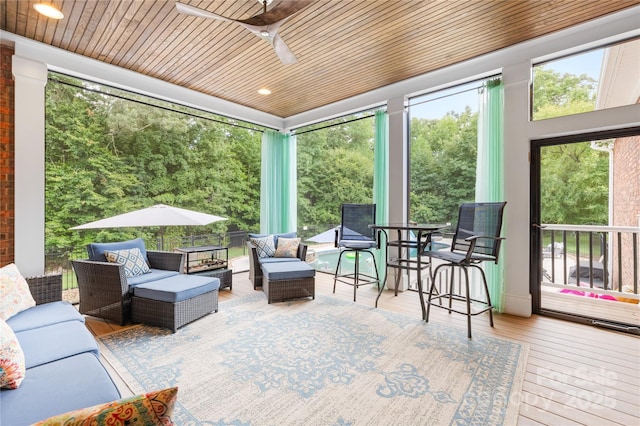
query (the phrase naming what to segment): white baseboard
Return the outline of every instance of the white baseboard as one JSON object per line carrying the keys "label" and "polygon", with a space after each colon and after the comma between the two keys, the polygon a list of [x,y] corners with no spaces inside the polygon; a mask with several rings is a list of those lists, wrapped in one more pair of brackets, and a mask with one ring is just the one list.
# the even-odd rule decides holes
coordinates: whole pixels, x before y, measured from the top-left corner
{"label": "white baseboard", "polygon": [[532,314],[532,304],[531,297],[530,293],[525,296],[520,295],[506,294],[505,299],[505,308],[504,313],[524,317],[530,317]]}

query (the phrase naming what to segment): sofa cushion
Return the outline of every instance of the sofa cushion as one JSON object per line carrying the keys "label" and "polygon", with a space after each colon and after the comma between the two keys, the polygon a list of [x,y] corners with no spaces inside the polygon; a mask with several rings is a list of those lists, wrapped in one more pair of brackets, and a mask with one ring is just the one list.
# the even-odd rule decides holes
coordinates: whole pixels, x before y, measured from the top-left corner
{"label": "sofa cushion", "polygon": [[258,238],[250,238],[250,242],[256,247],[258,258],[274,257],[276,249],[274,242],[274,237],[270,235]]}
{"label": "sofa cushion", "polygon": [[133,290],[134,296],[149,299],[173,303],[193,298],[193,297],[219,289],[220,283],[219,278],[202,276],[184,275],[185,274],[156,281],[147,283],[136,286]]}
{"label": "sofa cushion", "polygon": [[87,249],[89,260],[106,262],[107,260],[104,254],[105,249],[111,251],[135,248],[139,248],[146,261],[147,259],[146,249],[142,238],[138,238],[136,239],[121,242],[101,243],[92,243],[87,246]]}
{"label": "sofa cushion", "polygon": [[83,353],[74,356],[28,369],[25,378],[19,388],[14,390],[3,390],[0,394],[0,424],[15,426],[28,425],[56,415],[81,408],[116,400],[121,398],[119,391],[111,378],[96,356],[90,353]]}
{"label": "sofa cushion", "polygon": [[174,276],[179,275],[179,272],[175,271],[167,270],[155,269],[151,268],[149,273],[137,276],[127,278],[127,282],[130,287],[134,287],[138,285],[146,283],[160,280]]}
{"label": "sofa cushion", "polygon": [[0,319],[0,388],[14,389],[18,388],[25,376],[25,359],[23,351],[19,342],[16,336],[12,330],[4,321]]}
{"label": "sofa cushion", "polygon": [[16,265],[12,263],[0,268],[0,319],[6,320],[20,312],[36,305],[35,301],[32,296],[27,282],[20,273]]}
{"label": "sofa cushion", "polygon": [[28,369],[47,363],[75,355],[80,353],[89,352],[99,356],[99,349],[96,340],[83,323],[78,321],[70,321],[24,331],[16,333],[17,338],[24,352],[26,367]]}
{"label": "sofa cushion", "polygon": [[114,250],[105,250],[104,254],[108,262],[114,263],[123,264],[126,277],[131,277],[149,273],[150,269],[145,258],[138,247],[130,249]]}
{"label": "sofa cushion", "polygon": [[248,236],[250,239],[253,238],[261,238],[269,236],[272,236],[274,240],[274,247],[278,248],[277,247],[279,238],[283,237],[284,238],[296,238],[297,235],[295,231],[293,232],[282,233],[276,234],[259,234],[249,233]]}
{"label": "sofa cushion", "polygon": [[268,258],[265,258],[259,259],[260,266],[261,265],[268,263],[281,263],[296,262],[300,262],[302,261],[298,258],[281,258],[272,257]]}
{"label": "sofa cushion", "polygon": [[83,425],[107,426],[124,424],[130,426],[169,426],[174,424],[172,419],[178,388],[174,387],[166,389],[154,391],[70,412],[55,416],[38,423],[32,426]]}
{"label": "sofa cushion", "polygon": [[298,249],[301,239],[299,238],[289,238],[281,237],[278,239],[278,243],[274,257],[281,258],[296,258],[297,256]]}
{"label": "sofa cushion", "polygon": [[301,261],[297,262],[275,262],[262,264],[262,271],[265,277],[270,280],[286,280],[300,278],[307,278],[316,276],[315,275],[316,270],[304,262]]}
{"label": "sofa cushion", "polygon": [[75,307],[68,302],[64,301],[58,301],[35,306],[19,313],[7,320],[7,324],[16,332],[24,331],[57,323],[69,321],[78,321],[84,324],[85,318],[78,311]]}

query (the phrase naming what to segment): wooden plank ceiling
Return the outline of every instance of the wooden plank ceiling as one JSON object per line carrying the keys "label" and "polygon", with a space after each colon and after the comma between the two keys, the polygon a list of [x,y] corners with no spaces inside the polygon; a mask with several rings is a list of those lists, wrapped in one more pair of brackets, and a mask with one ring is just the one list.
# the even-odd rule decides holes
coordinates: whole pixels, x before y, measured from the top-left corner
{"label": "wooden plank ceiling", "polygon": [[[299,59],[297,64],[282,64],[269,44],[235,23],[178,14],[174,0],[56,0],[50,2],[64,12],[65,18],[59,21],[40,16],[33,8],[33,0],[2,0],[0,12],[2,29],[15,34],[278,116],[287,117],[537,37],[639,4],[640,0],[513,0],[501,1],[479,0],[451,1],[383,0],[317,0],[293,16],[281,27],[279,34]],[[186,4],[234,19],[245,19],[262,12],[262,5],[256,0],[181,0]],[[257,89],[268,87],[273,93],[268,96],[258,95]]]}

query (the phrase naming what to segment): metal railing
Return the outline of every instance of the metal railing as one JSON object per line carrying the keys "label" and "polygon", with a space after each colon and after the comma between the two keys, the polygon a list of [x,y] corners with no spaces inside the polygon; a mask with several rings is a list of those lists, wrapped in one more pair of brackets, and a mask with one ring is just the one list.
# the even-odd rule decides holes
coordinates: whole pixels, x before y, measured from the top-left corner
{"label": "metal railing", "polygon": [[640,252],[639,247],[640,227],[552,224],[542,224],[542,260],[544,279],[552,283],[568,286],[568,285],[624,293],[639,294],[639,276]]}

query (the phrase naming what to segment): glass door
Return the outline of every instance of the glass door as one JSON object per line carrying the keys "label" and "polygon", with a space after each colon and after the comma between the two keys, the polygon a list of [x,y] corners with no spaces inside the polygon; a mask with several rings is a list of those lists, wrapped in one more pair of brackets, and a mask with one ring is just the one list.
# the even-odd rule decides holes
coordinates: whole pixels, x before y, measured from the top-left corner
{"label": "glass door", "polygon": [[532,216],[532,269],[531,287],[535,313],[557,316],[632,333],[640,334],[639,276],[640,253],[640,166],[638,155],[640,151],[640,129],[566,137],[532,142]]}

